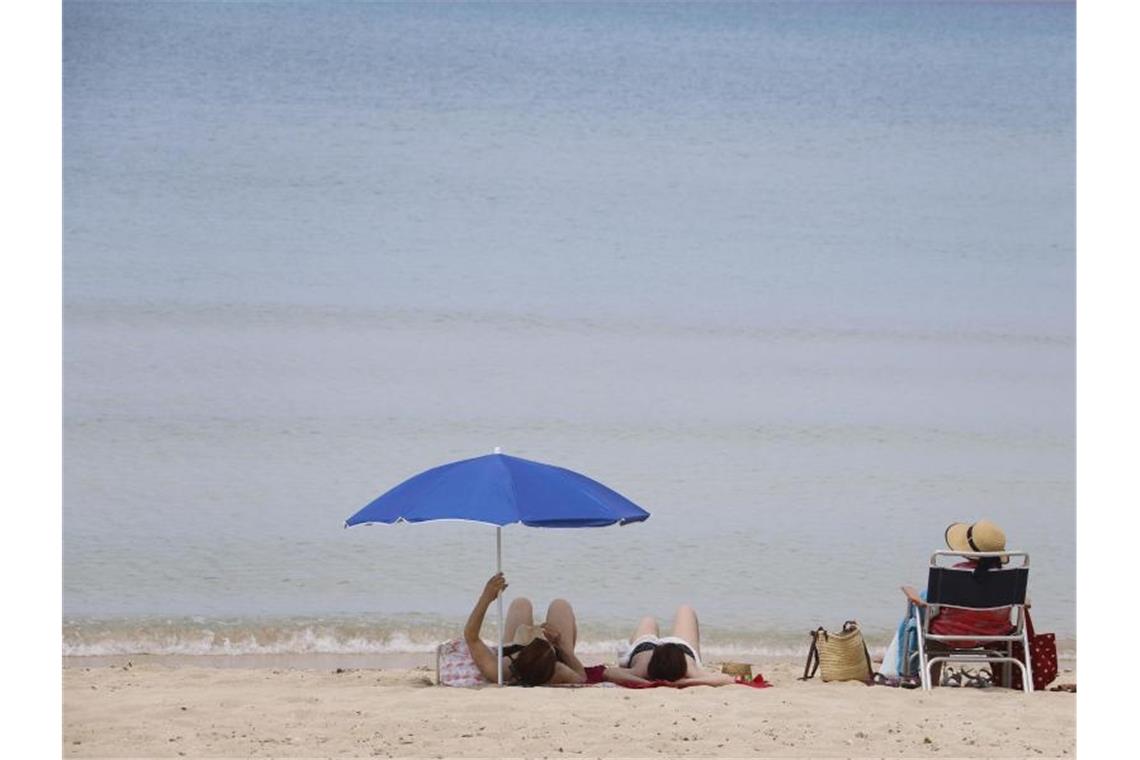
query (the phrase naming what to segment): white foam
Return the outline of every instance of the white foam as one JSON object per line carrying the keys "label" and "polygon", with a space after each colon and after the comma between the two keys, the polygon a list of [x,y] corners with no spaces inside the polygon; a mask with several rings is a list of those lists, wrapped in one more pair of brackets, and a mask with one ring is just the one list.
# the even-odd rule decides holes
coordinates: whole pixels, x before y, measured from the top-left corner
{"label": "white foam", "polygon": [[90,656],[132,654],[173,655],[325,654],[363,654],[420,653],[433,651],[440,639],[426,631],[415,634],[397,630],[381,636],[369,636],[328,627],[305,626],[295,630],[269,630],[258,633],[251,631],[227,633],[216,633],[210,629],[190,630],[174,630],[167,632],[124,631],[95,636],[73,632],[63,640],[63,656]]}
{"label": "white foam", "polygon": [[[114,624],[69,621],[65,626],[62,644],[62,656],[75,657],[120,655],[242,655],[351,654],[419,654],[432,652],[441,641],[461,635],[459,626],[446,624],[390,627],[351,621],[339,623],[285,622],[269,624],[250,622],[219,624],[196,618],[182,623],[171,621],[150,625]],[[706,637],[701,643],[702,657],[707,660],[754,660],[759,658],[806,656],[809,644],[808,636],[768,632],[752,634],[736,631],[730,638]],[[624,637],[602,635],[578,640],[577,651],[606,658],[615,657],[625,641]],[[1063,659],[1075,659],[1075,641],[1058,641],[1058,655]],[[885,647],[868,641],[868,649],[873,658],[882,657]]]}

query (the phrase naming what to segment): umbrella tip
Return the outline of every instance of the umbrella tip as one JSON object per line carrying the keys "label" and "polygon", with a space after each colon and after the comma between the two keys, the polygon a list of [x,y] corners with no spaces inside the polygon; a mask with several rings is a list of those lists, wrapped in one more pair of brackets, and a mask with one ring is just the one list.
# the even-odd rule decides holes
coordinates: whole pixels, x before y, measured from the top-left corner
{"label": "umbrella tip", "polygon": [[494,449],[493,453],[496,454],[500,454],[502,453],[501,448],[502,447],[496,446]]}

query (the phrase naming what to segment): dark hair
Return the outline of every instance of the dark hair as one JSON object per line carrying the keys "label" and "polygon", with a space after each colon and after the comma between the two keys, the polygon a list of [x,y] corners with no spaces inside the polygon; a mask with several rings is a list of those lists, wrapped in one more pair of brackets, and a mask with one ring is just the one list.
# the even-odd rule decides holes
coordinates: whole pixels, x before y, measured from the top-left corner
{"label": "dark hair", "polygon": [[980,580],[984,577],[984,574],[990,570],[1000,568],[1002,564],[1000,557],[981,557],[977,559],[973,574],[975,579]]}
{"label": "dark hair", "polygon": [[648,664],[648,670],[647,674],[650,680],[676,681],[685,676],[687,669],[687,662],[685,650],[679,644],[673,643],[664,643],[658,645],[654,650]]}
{"label": "dark hair", "polygon": [[541,638],[536,638],[525,646],[521,647],[511,663],[511,670],[518,681],[527,686],[537,686],[547,683],[554,675],[557,658],[554,648],[549,642]]}

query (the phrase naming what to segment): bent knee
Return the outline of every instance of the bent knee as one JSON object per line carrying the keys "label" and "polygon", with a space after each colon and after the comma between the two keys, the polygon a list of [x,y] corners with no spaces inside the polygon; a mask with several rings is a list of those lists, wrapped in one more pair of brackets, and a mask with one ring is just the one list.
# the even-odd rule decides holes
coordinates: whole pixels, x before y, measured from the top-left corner
{"label": "bent knee", "polygon": [[532,611],[533,607],[531,601],[525,597],[519,597],[512,600],[509,607],[509,611],[518,611],[528,613]]}
{"label": "bent knee", "polygon": [[568,600],[561,598],[557,598],[552,601],[549,606],[549,610],[553,611],[561,609],[568,611],[572,613],[572,606]]}

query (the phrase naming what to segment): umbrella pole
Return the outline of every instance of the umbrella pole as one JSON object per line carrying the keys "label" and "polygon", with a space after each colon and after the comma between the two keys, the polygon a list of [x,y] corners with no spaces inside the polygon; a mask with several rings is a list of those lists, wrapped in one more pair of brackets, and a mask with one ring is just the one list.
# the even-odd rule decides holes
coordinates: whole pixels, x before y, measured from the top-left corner
{"label": "umbrella pole", "polygon": [[[503,655],[503,610],[502,593],[501,590],[497,598],[498,618],[498,654],[497,661],[498,687],[503,685],[502,661]],[[497,526],[496,533],[497,565],[497,572],[502,572],[501,551],[502,540],[501,539],[501,526]]]}

